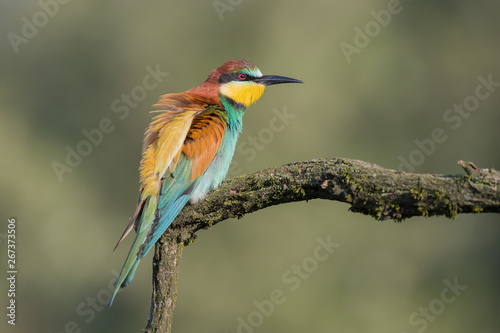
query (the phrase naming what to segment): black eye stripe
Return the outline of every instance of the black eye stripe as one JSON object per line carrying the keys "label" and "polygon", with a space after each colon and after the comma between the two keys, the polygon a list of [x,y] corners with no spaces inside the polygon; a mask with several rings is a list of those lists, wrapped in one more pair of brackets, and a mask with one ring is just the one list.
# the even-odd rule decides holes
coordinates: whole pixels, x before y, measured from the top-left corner
{"label": "black eye stripe", "polygon": [[[219,78],[218,83],[221,84],[233,81],[251,81],[255,80],[256,78],[246,73],[242,72],[237,72],[233,73],[228,73],[222,74]],[[238,77],[239,75],[240,74],[245,74],[246,76],[247,77],[243,80],[242,80]]]}

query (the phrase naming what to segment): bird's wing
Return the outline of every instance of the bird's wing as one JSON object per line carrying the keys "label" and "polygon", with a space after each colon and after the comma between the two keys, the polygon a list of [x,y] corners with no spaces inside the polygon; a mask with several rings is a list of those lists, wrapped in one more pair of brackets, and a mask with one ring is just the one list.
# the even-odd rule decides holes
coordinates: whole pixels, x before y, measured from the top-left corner
{"label": "bird's wing", "polygon": [[193,191],[207,168],[214,158],[221,145],[226,129],[226,113],[218,106],[210,104],[205,104],[203,111],[198,113],[193,117],[188,131],[177,155],[175,155],[170,165],[166,168],[162,178],[161,190],[158,195],[157,210],[158,219],[149,228],[148,236],[144,244],[145,246],[140,255],[147,253],[152,245],[159,239],[189,199]]}
{"label": "bird's wing", "polygon": [[159,109],[151,112],[160,112],[153,120],[146,131],[143,147],[143,154],[140,165],[140,183],[141,183],[139,200],[135,210],[131,217],[127,226],[115,247],[115,250],[119,245],[135,226],[136,231],[141,218],[144,214],[144,206],[147,198],[153,196],[157,196],[159,192],[161,184],[161,180],[167,168],[170,167],[171,171],[175,168],[176,161],[173,160],[178,154],[196,113],[201,113],[204,109],[203,105],[195,106],[188,96],[184,96],[184,94],[168,94],[161,97],[158,103],[153,105]]}
{"label": "bird's wing", "polygon": [[222,142],[226,128],[227,115],[221,107],[199,97],[181,93],[164,95],[155,106],[159,108],[159,113],[150,125],[146,132],[140,169],[141,192],[138,204],[124,233],[120,239],[119,244],[131,230],[135,226],[137,233],[136,237],[120,274],[116,281],[115,295],[119,287],[125,287],[132,279],[140,259],[145,255],[162,235],[184,206],[188,200],[201,177],[215,156]]}

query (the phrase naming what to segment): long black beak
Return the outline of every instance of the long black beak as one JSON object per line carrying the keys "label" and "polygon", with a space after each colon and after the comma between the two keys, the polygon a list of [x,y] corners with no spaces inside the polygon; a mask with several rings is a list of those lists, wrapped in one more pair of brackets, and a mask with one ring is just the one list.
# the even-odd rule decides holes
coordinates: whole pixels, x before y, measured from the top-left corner
{"label": "long black beak", "polygon": [[276,84],[289,83],[304,83],[303,81],[287,77],[274,75],[265,75],[263,76],[255,79],[254,81],[258,83],[263,84],[267,86]]}

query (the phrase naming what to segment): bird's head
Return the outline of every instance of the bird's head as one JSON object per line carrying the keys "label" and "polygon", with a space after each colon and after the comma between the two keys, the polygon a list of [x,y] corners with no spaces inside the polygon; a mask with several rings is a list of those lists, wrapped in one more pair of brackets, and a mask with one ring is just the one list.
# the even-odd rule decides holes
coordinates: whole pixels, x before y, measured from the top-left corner
{"label": "bird's head", "polygon": [[303,83],[303,81],[287,77],[274,75],[263,75],[259,69],[252,63],[244,60],[234,60],[226,62],[221,66],[211,72],[205,83],[199,87],[206,85],[213,87],[212,93],[215,93],[215,88],[217,89],[216,93],[221,100],[225,99],[228,102],[240,108],[246,108],[257,101],[261,96],[266,86],[284,83]]}

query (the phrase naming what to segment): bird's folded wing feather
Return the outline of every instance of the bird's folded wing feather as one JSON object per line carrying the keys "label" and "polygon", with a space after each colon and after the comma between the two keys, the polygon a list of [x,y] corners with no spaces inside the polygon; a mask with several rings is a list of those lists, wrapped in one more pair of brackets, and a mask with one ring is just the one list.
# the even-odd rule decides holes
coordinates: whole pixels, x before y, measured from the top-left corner
{"label": "bird's folded wing feather", "polygon": [[[226,127],[227,116],[222,108],[198,97],[182,93],[164,95],[156,105],[159,113],[150,125],[146,132],[140,169],[141,193],[138,205],[124,233],[119,242],[120,243],[135,225],[136,232],[144,234],[136,240],[145,245],[147,250],[141,245],[141,252],[147,252],[166,229],[187,201],[199,178],[205,171],[215,156],[222,143]],[[155,218],[144,218],[145,212],[143,207],[150,197],[155,197]],[[148,207],[150,214],[153,207]],[[180,201],[184,202],[179,208]]]}

